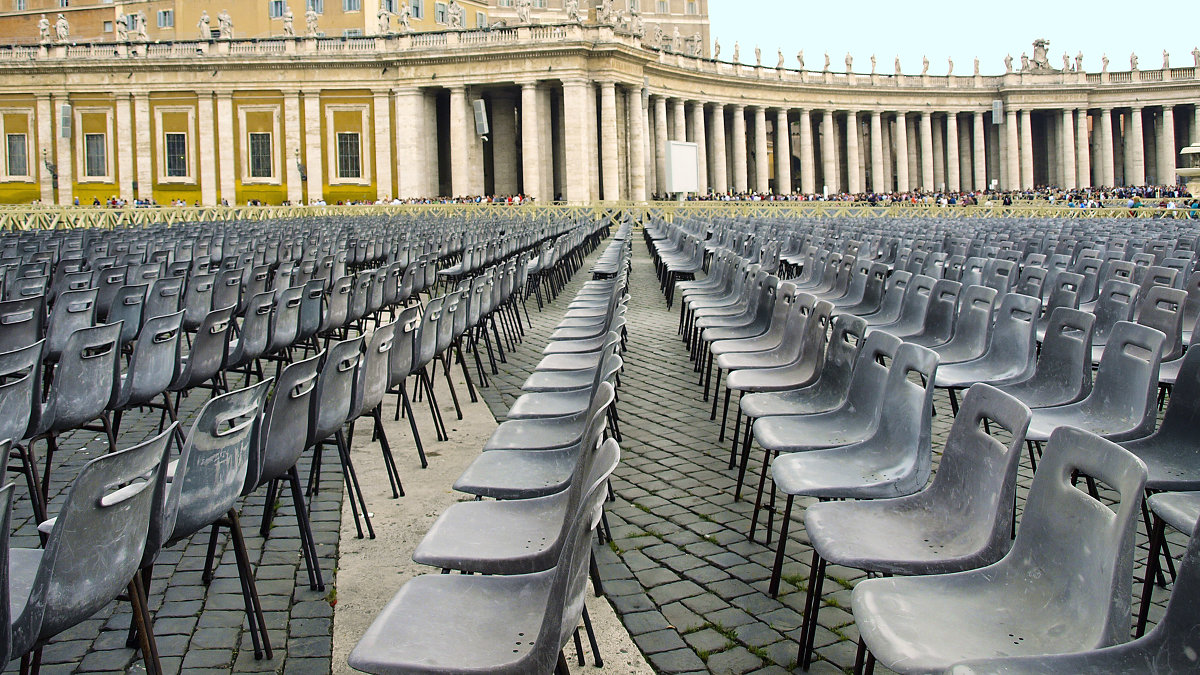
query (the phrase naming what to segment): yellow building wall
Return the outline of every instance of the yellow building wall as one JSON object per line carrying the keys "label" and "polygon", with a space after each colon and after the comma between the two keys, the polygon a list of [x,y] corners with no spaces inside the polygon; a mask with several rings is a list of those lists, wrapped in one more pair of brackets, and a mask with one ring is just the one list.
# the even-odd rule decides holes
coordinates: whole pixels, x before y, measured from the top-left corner
{"label": "yellow building wall", "polygon": [[[110,97],[72,97],[70,102],[73,109],[89,109],[74,117],[71,139],[56,138],[56,142],[70,144],[72,155],[73,195],[80,205],[91,205],[94,200],[102,203],[110,198],[118,195],[117,142],[115,138],[115,110]],[[86,164],[84,137],[88,134],[103,134],[105,138],[105,148],[108,178],[88,177],[84,175]],[[96,112],[90,110],[102,109]]]}
{"label": "yellow building wall", "polygon": [[[234,100],[234,163],[236,200],[239,205],[256,199],[265,204],[278,205],[287,199],[287,159],[284,155],[284,143],[282,121],[284,103],[281,96],[268,93],[238,94]],[[270,182],[244,182],[243,178],[248,176],[249,133],[272,133],[272,153],[275,159],[273,170],[277,173]],[[274,107],[276,111],[262,110],[266,107]],[[243,116],[246,122],[244,128],[242,124]]]}
{"label": "yellow building wall", "polygon": [[[199,160],[198,131],[190,122],[188,112],[172,110],[159,112],[159,108],[186,108],[191,110],[191,121],[196,117],[196,98],[172,96],[152,97],[150,102],[151,142],[150,151],[153,169],[153,198],[160,205],[169,205],[172,200],[181,199],[190,205],[199,202],[201,194],[199,173],[201,169]],[[163,179],[166,169],[161,147],[166,133],[186,133],[188,138],[187,150],[190,174],[188,182],[174,182]]]}
{"label": "yellow building wall", "polygon": [[[327,204],[354,201],[375,201],[377,197],[377,177],[375,169],[375,157],[373,103],[371,96],[367,92],[357,93],[340,93],[336,97],[322,96],[321,132],[324,145],[323,193]],[[369,181],[364,185],[355,184],[335,183],[338,170],[337,133],[358,133],[360,146],[360,168],[362,175],[369,176]],[[329,115],[331,105],[336,108],[346,106],[365,107],[366,115],[357,110],[335,110]],[[331,121],[334,128],[329,129]]]}
{"label": "yellow building wall", "polygon": [[27,167],[30,178],[10,180],[7,176],[7,163],[3,166],[5,178],[0,183],[0,203],[29,203],[41,198],[38,180],[42,168],[36,142],[36,120],[35,107],[32,100],[0,100],[0,108],[14,109],[14,112],[5,112],[3,116],[3,125],[4,137],[0,137],[0,154],[0,161],[7,162],[7,134],[24,133],[27,139]]}

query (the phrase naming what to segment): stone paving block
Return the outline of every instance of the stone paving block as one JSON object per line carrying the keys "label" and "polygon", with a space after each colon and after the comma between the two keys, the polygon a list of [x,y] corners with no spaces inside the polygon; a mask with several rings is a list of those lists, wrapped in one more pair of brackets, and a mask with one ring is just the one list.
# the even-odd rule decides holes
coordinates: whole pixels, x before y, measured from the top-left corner
{"label": "stone paving block", "polygon": [[738,646],[711,656],[706,663],[710,673],[718,675],[740,675],[756,669],[763,665],[763,661],[743,647]]}
{"label": "stone paving block", "polygon": [[673,651],[657,653],[648,655],[648,659],[651,665],[658,673],[669,674],[677,674],[692,671],[706,672],[706,665],[690,647],[684,647]]}

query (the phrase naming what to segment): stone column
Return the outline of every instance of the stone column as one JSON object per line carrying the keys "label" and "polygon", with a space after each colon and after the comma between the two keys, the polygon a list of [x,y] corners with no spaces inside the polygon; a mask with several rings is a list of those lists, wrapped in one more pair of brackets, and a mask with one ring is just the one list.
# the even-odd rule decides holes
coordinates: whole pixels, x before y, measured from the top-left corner
{"label": "stone column", "polygon": [[920,126],[920,118],[918,113],[917,123],[908,125],[906,129],[909,152],[907,157],[910,182],[914,188],[921,189],[921,177],[920,136],[919,132]]}
{"label": "stone column", "polygon": [[1026,190],[1034,187],[1033,164],[1033,152],[1031,111],[1027,109],[1021,111],[1020,132],[1020,172],[1019,185]]}
{"label": "stone column", "polygon": [[1006,112],[1005,132],[1007,164],[1005,174],[1004,190],[1014,190],[1019,189],[1021,182],[1020,139],[1018,131],[1017,110],[1010,108]]}
{"label": "stone column", "polygon": [[747,136],[745,118],[745,105],[732,105],[732,130],[733,191],[741,193],[748,191]]}
{"label": "stone column", "polygon": [[880,116],[881,130],[881,142],[883,153],[883,179],[886,191],[891,191],[895,189],[894,152],[892,122],[884,117],[882,112]]}
{"label": "stone column", "polygon": [[932,124],[931,115],[928,111],[922,111],[920,117],[920,156],[921,164],[920,187],[925,190],[935,189],[933,170],[934,166],[933,159]]}
{"label": "stone column", "polygon": [[617,144],[616,93],[614,81],[601,82],[601,100],[600,121],[602,176],[602,199],[607,200],[616,200],[620,199],[619,189]]}
{"label": "stone column", "polygon": [[896,117],[895,142],[896,150],[897,192],[906,192],[910,190],[909,159],[908,137],[905,112],[897,112]]}
{"label": "stone column", "polygon": [[587,138],[586,151],[589,178],[588,185],[589,200],[599,200],[601,196],[601,167],[600,148],[601,142],[598,124],[599,105],[596,86],[591,80],[585,80],[585,109]]}
{"label": "stone column", "polygon": [[538,84],[534,82],[524,82],[522,86],[521,113],[522,137],[522,183],[524,193],[539,201],[548,201],[543,189],[542,161],[540,135],[539,97]]}
{"label": "stone column", "polygon": [[285,141],[283,151],[287,197],[288,201],[293,204],[301,204],[303,200],[303,186],[295,159],[301,144],[300,105],[299,90],[292,90],[284,92],[283,122]]}
{"label": "stone column", "polygon": [[[324,137],[321,131],[321,107],[319,91],[310,90],[304,92],[305,143],[306,171],[308,179],[307,198],[311,201],[323,199],[325,154],[324,149]],[[405,127],[412,130],[414,136],[419,138],[420,128]],[[406,164],[413,159],[413,155],[403,156]]]}
{"label": "stone column", "polygon": [[870,116],[870,143],[871,165],[871,191],[880,193],[888,191],[885,181],[884,164],[883,158],[882,127],[881,114],[877,111],[871,111]]}
{"label": "stone column", "polygon": [[[436,172],[436,165],[432,165],[426,153],[425,139],[429,133],[430,121],[426,115],[424,95],[421,89],[405,88],[397,91],[395,97],[395,112],[397,132],[396,164],[398,173],[397,180],[397,197],[404,199],[432,196],[425,194],[429,175]],[[314,197],[313,160],[309,160],[309,175],[310,199]],[[306,112],[309,107],[309,95],[306,94]],[[514,175],[512,193],[517,190]],[[319,119],[313,116],[314,123],[319,124]],[[311,145],[313,135],[309,133],[309,140]],[[515,122],[512,130],[515,139]],[[497,129],[498,137],[502,129]],[[310,144],[310,157],[313,150]],[[515,151],[512,158],[515,163]]]}
{"label": "stone column", "polygon": [[199,91],[197,101],[197,141],[199,165],[199,179],[201,191],[200,204],[207,206],[217,205],[217,185],[216,154],[214,150],[217,144],[214,125],[214,110],[213,93],[209,91]]}
{"label": "stone column", "polygon": [[1126,162],[1130,170],[1126,178],[1129,185],[1144,185],[1146,181],[1145,176],[1144,136],[1143,127],[1143,110],[1140,106],[1131,109],[1130,126],[1126,131],[1126,151],[1130,156],[1130,161]]}
{"label": "stone column", "polygon": [[801,191],[806,194],[812,194],[816,192],[815,159],[812,131],[812,121],[809,110],[802,109],[798,111],[800,136],[801,178]]}
{"label": "stone column", "polygon": [[72,122],[72,138],[61,138],[61,107],[69,103],[68,95],[65,91],[54,95],[51,106],[52,114],[51,118],[56,152],[51,161],[57,164],[58,186],[58,204],[64,206],[73,205],[74,159],[73,147],[75,134],[81,133]]}
{"label": "stone column", "polygon": [[[491,112],[491,140],[493,151],[493,185],[496,195],[509,195],[516,194],[520,188],[518,180],[520,169],[518,165],[516,101],[506,93],[492,96],[489,107]],[[406,132],[401,119],[397,118],[397,134],[402,135]]]}
{"label": "stone column", "polygon": [[857,112],[851,109],[847,112],[846,123],[846,140],[847,191],[852,194],[858,194],[864,190],[861,181],[862,175],[862,161],[859,143],[860,137]]}
{"label": "stone column", "polygon": [[630,144],[629,168],[630,180],[630,199],[636,202],[643,202],[647,201],[646,178],[645,135],[645,124],[641,90],[638,86],[628,90],[626,105],[630,115]]}
{"label": "stone column", "polygon": [[1060,151],[1060,164],[1062,168],[1060,178],[1062,187],[1069,190],[1077,187],[1076,175],[1075,130],[1072,109],[1063,109],[1062,114],[1062,119],[1060,135],[1061,146]]}
{"label": "stone column", "polygon": [[939,190],[947,188],[946,169],[945,144],[946,143],[942,124],[937,118],[931,119],[932,135],[932,149],[933,171],[934,187]]}
{"label": "stone column", "polygon": [[[132,202],[133,198],[134,168],[134,145],[132,121],[131,97],[127,94],[117,94],[115,98],[116,119],[115,140],[117,159],[117,175],[120,198],[128,203]],[[31,162],[40,161],[40,157],[30,159]],[[232,127],[230,126],[227,133],[232,133]]]}
{"label": "stone column", "polygon": [[[566,184],[565,197],[568,202],[579,203],[590,201],[590,177],[588,169],[588,149],[591,144],[587,138],[582,141],[576,139],[565,144],[565,172]],[[564,128],[569,130],[586,129],[587,96],[591,90],[590,85],[582,80],[570,80],[563,83],[564,101]]]}
{"label": "stone column", "polygon": [[766,121],[766,109],[762,106],[754,106],[755,132],[754,140],[755,146],[755,192],[766,193],[770,191],[769,180],[769,164]]}
{"label": "stone column", "polygon": [[151,150],[152,140],[149,99],[146,92],[134,92],[133,97],[134,119],[136,143],[136,173],[138,182],[137,197],[143,200],[153,199],[154,174],[152,154]]}
{"label": "stone column", "polygon": [[692,102],[690,109],[693,133],[693,140],[697,146],[698,170],[698,187],[700,195],[706,194],[709,188],[708,169],[708,157],[706,133],[704,104],[699,102]]}
{"label": "stone column", "polygon": [[725,106],[720,103],[714,103],[712,113],[712,167],[713,171],[712,184],[715,193],[725,193],[729,192],[727,148],[725,125]]}
{"label": "stone column", "polygon": [[777,110],[775,124],[775,140],[774,147],[776,163],[776,194],[788,194],[792,192],[792,178],[791,131],[787,108]]}
{"label": "stone column", "polygon": [[[55,122],[55,116],[50,96],[46,94],[38,93],[36,97],[37,130],[36,134],[35,157],[28,159],[36,168],[39,182],[40,194],[40,200],[43,205],[49,205],[54,203],[54,195],[53,180],[43,162],[43,157],[54,158],[53,149]],[[133,144],[140,150],[143,146],[149,153],[149,137],[147,133],[147,141],[144,146],[140,143]],[[149,182],[145,188],[149,190]],[[146,98],[141,94],[142,99]]]}
{"label": "stone column", "polygon": [[947,189],[951,191],[958,191],[962,189],[962,184],[959,160],[959,136],[956,111],[947,112],[946,127]]}
{"label": "stone column", "polygon": [[822,191],[826,188],[832,193],[840,192],[839,183],[839,172],[835,154],[835,128],[832,109],[823,111],[821,128],[822,178]]}
{"label": "stone column", "polygon": [[1176,165],[1177,161],[1173,107],[1165,104],[1162,109],[1161,129],[1158,154],[1159,162],[1159,183],[1167,185],[1176,185]]}
{"label": "stone column", "polygon": [[391,111],[390,91],[386,90],[375,90],[373,94],[373,117],[377,199],[390,199],[394,196],[392,176]]}
{"label": "stone column", "polygon": [[1112,117],[1112,108],[1102,108],[1101,112],[1100,145],[1100,168],[1099,173],[1103,187],[1114,187],[1115,179],[1114,148]]}
{"label": "stone column", "polygon": [[958,125],[958,137],[957,141],[959,148],[958,164],[960,173],[959,189],[965,191],[971,190],[973,185],[973,153],[971,139],[971,129],[969,124]]}
{"label": "stone column", "polygon": [[236,152],[234,118],[232,100],[232,92],[226,91],[217,92],[216,108],[218,180],[219,184],[218,204],[222,200],[232,206],[236,204],[235,157]]}
{"label": "stone column", "polygon": [[685,101],[681,99],[673,99],[672,104],[672,112],[674,120],[674,134],[671,140],[680,141],[686,141],[686,131],[687,127],[686,116]]}
{"label": "stone column", "polygon": [[468,104],[465,85],[455,85],[450,88],[449,114],[450,118],[450,157],[452,197],[469,195],[471,188],[470,173],[470,151],[468,145],[468,134],[474,134],[473,118],[467,116]]}
{"label": "stone column", "polygon": [[984,113],[976,111],[973,115],[973,157],[974,165],[973,169],[975,190],[986,190],[988,185],[987,178],[986,133],[984,122]]}
{"label": "stone column", "polygon": [[666,194],[666,146],[668,138],[666,100],[664,96],[655,96],[653,100],[654,110],[654,133],[655,147],[654,151],[656,184],[656,194]]}
{"label": "stone column", "polygon": [[1077,188],[1091,188],[1091,168],[1090,145],[1088,134],[1088,113],[1087,109],[1076,110],[1076,132],[1075,137]]}

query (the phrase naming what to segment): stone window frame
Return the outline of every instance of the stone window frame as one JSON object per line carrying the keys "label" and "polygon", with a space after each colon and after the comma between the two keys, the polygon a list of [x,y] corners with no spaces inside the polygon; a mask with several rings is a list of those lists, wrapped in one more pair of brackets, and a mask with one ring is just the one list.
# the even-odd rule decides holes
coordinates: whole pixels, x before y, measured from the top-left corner
{"label": "stone window frame", "polygon": [[[114,117],[112,108],[100,106],[73,106],[73,143],[75,147],[75,182],[80,183],[111,183],[115,181]],[[87,163],[85,137],[89,134],[84,133],[83,120],[83,115],[105,115],[105,173],[101,175],[86,175]]]}
{"label": "stone window frame", "polygon": [[[0,162],[0,182],[34,183],[37,179],[36,162],[34,143],[34,110],[30,108],[0,108],[0,139],[3,139],[3,144],[0,150],[3,156]],[[5,125],[5,118],[10,115],[24,115],[26,119],[25,135],[26,157],[26,175],[12,175],[8,173],[8,131]]]}
{"label": "stone window frame", "polygon": [[[155,175],[157,184],[192,185],[198,184],[197,158],[199,147],[196,141],[197,136],[196,127],[196,110],[195,106],[179,105],[173,106],[154,106],[154,127],[157,140],[155,163]],[[166,153],[166,131],[163,127],[163,114],[175,114],[184,112],[188,117],[186,132],[188,149],[187,166],[188,176],[167,176]],[[170,133],[179,133],[177,130]]]}
{"label": "stone window frame", "polygon": [[[238,105],[238,119],[240,155],[241,165],[239,173],[241,182],[245,185],[282,185],[282,165],[280,155],[281,147],[278,141],[282,138],[281,123],[281,110],[279,104]],[[250,152],[249,133],[246,122],[247,113],[262,113],[269,111],[272,115],[272,177],[251,177],[250,172]]]}
{"label": "stone window frame", "polygon": [[[327,183],[331,186],[370,186],[373,179],[371,158],[373,134],[370,115],[371,103],[343,103],[325,105],[325,147],[332,149],[328,154]],[[359,178],[342,178],[338,176],[337,131],[334,120],[337,112],[359,112],[361,121],[358,132],[360,139],[360,156],[361,174]]]}

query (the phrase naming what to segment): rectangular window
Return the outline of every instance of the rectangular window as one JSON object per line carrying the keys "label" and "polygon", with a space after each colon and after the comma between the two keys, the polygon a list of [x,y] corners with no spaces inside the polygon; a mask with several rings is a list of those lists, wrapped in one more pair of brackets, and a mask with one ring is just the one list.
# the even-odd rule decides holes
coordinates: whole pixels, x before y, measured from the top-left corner
{"label": "rectangular window", "polygon": [[160,28],[169,28],[174,26],[174,14],[173,10],[161,10],[157,12],[157,26]]}
{"label": "rectangular window", "polygon": [[347,12],[354,11],[361,11],[361,0],[343,0],[343,11]]}
{"label": "rectangular window", "polygon": [[306,10],[311,9],[319,14],[324,12],[324,0],[306,0]]}
{"label": "rectangular window", "polygon": [[435,2],[435,8],[434,21],[440,24],[444,24],[448,22],[447,11],[447,7],[446,3],[440,2]]}
{"label": "rectangular window", "polygon": [[533,6],[536,8],[548,8],[548,0],[533,0]]}
{"label": "rectangular window", "polygon": [[629,0],[630,4],[630,11],[640,11],[640,0]]}
{"label": "rectangular window", "polygon": [[353,179],[361,178],[360,138],[357,132],[338,132],[337,137],[337,147],[338,177]]}
{"label": "rectangular window", "polygon": [[25,133],[9,133],[6,139],[7,175],[12,176],[28,176],[27,140]]}
{"label": "rectangular window", "polygon": [[166,173],[166,177],[184,177],[188,176],[187,137],[186,133],[164,133]]}
{"label": "rectangular window", "polygon": [[381,0],[381,7],[385,9],[390,13],[395,14],[397,13],[396,3],[395,0]]}
{"label": "rectangular window", "polygon": [[411,16],[415,19],[424,19],[424,0],[413,0],[411,3]]}
{"label": "rectangular window", "polygon": [[668,0],[658,0],[656,4],[656,12],[662,14],[670,14],[670,8]]}
{"label": "rectangular window", "polygon": [[271,178],[273,174],[272,133],[249,133],[249,174],[251,178]]}
{"label": "rectangular window", "polygon": [[27,6],[26,0],[14,0],[14,11],[22,11],[26,10]]}
{"label": "rectangular window", "polygon": [[84,136],[85,156],[85,177],[103,177],[107,175],[107,151],[105,133],[89,133]]}
{"label": "rectangular window", "polygon": [[503,7],[513,7],[513,0],[499,0],[498,6]]}
{"label": "rectangular window", "polygon": [[114,27],[112,21],[103,21],[102,28],[104,33],[112,33]]}
{"label": "rectangular window", "polygon": [[476,28],[483,28],[487,27],[487,19],[486,15],[482,12],[476,12]]}
{"label": "rectangular window", "polygon": [[343,37],[347,38],[356,37],[361,37],[363,34],[362,29],[355,28],[353,29],[347,29],[343,31]]}
{"label": "rectangular window", "polygon": [[688,15],[697,15],[699,12],[698,7],[698,3],[694,0],[688,0],[686,10]]}
{"label": "rectangular window", "polygon": [[58,4],[60,8],[65,8],[69,6],[68,1],[69,0],[59,0]]}
{"label": "rectangular window", "polygon": [[285,0],[269,0],[268,7],[269,18],[281,18],[285,10]]}

